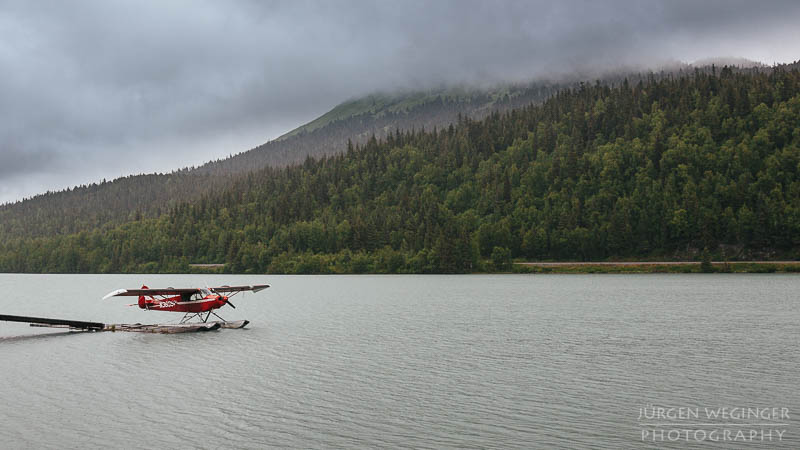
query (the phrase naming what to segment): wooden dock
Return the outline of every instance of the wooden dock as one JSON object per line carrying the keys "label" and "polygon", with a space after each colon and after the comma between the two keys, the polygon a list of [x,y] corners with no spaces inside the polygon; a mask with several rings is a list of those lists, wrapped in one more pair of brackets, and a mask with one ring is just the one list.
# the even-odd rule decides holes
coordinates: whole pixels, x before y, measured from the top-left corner
{"label": "wooden dock", "polygon": [[102,331],[106,324],[96,322],[78,321],[72,320],[56,319],[24,316],[4,315],[0,315],[0,321],[4,321],[28,323],[34,326],[38,326],[58,328],[66,328],[89,331]]}
{"label": "wooden dock", "polygon": [[228,328],[233,329],[244,328],[250,321],[244,320],[227,322],[219,321],[200,323],[164,324],[108,324],[93,322],[22,316],[0,315],[0,321],[4,321],[28,323],[33,327],[63,328],[72,331],[90,331],[99,332],[104,331],[172,334],[190,332],[200,332],[217,330],[221,328]]}

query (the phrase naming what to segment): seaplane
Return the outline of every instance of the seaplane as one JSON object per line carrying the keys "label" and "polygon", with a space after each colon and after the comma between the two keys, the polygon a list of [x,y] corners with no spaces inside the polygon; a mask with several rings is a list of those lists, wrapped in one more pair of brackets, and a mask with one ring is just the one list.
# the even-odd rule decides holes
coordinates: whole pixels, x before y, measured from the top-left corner
{"label": "seaplane", "polygon": [[[234,309],[236,308],[229,299],[237,294],[250,291],[255,293],[270,287],[267,283],[260,285],[208,287],[204,288],[150,288],[145,285],[138,289],[118,289],[104,296],[103,300],[115,297],[134,296],[138,297],[138,302],[127,306],[137,306],[141,309],[155,311],[165,311],[185,313],[175,328],[189,328],[195,330],[209,330],[221,328],[243,328],[250,322],[246,320],[228,321],[223,318],[214,311],[227,305]],[[212,315],[218,320],[210,320]]]}
{"label": "seaplane", "polygon": [[[34,327],[62,328],[71,331],[117,331],[151,333],[180,333],[196,331],[209,331],[224,328],[243,328],[249,324],[248,320],[226,321],[214,311],[227,305],[235,309],[229,298],[244,292],[258,292],[270,287],[267,283],[260,285],[207,287],[203,288],[165,288],[153,289],[143,286],[139,289],[120,289],[107,294],[103,299],[124,296],[138,296],[138,302],[127,306],[138,306],[144,310],[165,311],[185,313],[179,323],[155,324],[109,324],[98,322],[10,315],[0,314],[0,321],[27,323]],[[218,320],[210,320],[212,315]]]}

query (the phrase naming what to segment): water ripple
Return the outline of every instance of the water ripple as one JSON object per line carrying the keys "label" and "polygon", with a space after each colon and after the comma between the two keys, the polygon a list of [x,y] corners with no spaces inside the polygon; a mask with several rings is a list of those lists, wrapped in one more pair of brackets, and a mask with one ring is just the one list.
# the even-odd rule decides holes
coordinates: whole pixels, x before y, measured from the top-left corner
{"label": "water ripple", "polygon": [[[795,413],[789,421],[787,441],[769,443],[768,447],[798,448],[800,397],[796,388],[800,366],[800,311],[795,300],[800,277],[779,275],[747,276],[638,275],[634,276],[406,276],[268,277],[272,289],[243,299],[226,315],[251,320],[250,328],[191,335],[152,335],[105,333],[38,336],[45,332],[13,324],[0,324],[4,407],[0,435],[6,447],[246,448],[373,447],[428,448],[599,448],[684,447],[703,448],[707,443],[650,443],[641,441],[638,413],[647,404],[682,406],[786,406]],[[128,309],[93,299],[121,286],[261,282],[264,277],[224,276],[0,276],[0,289],[26,292],[35,300],[16,314],[49,315],[122,322],[173,320],[171,316]],[[0,309],[10,313],[20,305],[0,298]],[[87,297],[86,285],[98,290]]]}

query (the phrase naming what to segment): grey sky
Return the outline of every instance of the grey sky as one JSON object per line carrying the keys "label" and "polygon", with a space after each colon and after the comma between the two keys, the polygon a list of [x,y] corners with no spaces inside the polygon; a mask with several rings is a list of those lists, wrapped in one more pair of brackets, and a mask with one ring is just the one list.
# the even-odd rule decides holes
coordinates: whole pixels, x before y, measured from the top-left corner
{"label": "grey sky", "polygon": [[95,1],[10,1],[0,5],[0,202],[83,183],[139,172],[169,171],[249,149],[318,116],[345,99],[377,90],[426,87],[450,82],[471,83],[523,80],[543,75],[617,66],[646,66],[669,60],[691,61],[714,56],[742,56],[768,64],[800,60],[800,1],[443,1],[225,1],[99,0]]}

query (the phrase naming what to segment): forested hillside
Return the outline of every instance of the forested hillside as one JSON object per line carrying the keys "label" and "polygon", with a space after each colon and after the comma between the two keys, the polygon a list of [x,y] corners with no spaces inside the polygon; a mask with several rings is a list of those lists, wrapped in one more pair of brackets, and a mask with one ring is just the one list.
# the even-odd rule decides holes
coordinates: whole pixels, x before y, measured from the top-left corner
{"label": "forested hillside", "polygon": [[156,217],[168,212],[170,208],[199,196],[210,189],[221,189],[230,183],[230,177],[217,177],[208,175],[190,174],[185,170],[166,174],[136,175],[77,187],[58,192],[49,192],[14,204],[0,205],[0,242],[27,237],[72,233],[98,229],[107,229],[118,224],[146,217]]}
{"label": "forested hillside", "polygon": [[800,258],[800,74],[794,66],[760,72],[725,69],[610,86],[598,84],[563,91],[543,104],[490,115],[483,120],[462,119],[458,124],[435,131],[394,133],[353,146],[344,154],[307,160],[300,166],[268,168],[240,177],[225,191],[208,193],[196,202],[180,204],[159,218],[144,218],[113,229],[46,238],[16,240],[0,244],[0,271],[112,272],[183,271],[189,263],[228,263],[227,269],[236,272],[463,272],[503,268],[511,258],[593,260],[691,255],[704,248],[731,258],[760,256]]}
{"label": "forested hillside", "polygon": [[132,176],[56,192],[50,192],[19,202],[0,206],[0,241],[57,234],[68,234],[119,225],[137,217],[157,217],[176,204],[193,201],[209,191],[223,189],[240,174],[268,166],[279,167],[299,163],[309,156],[318,157],[344,151],[348,141],[363,143],[371,136],[384,137],[388,131],[447,126],[457,120],[458,116],[481,118],[494,111],[503,111],[543,100],[557,91],[558,85],[546,81],[519,85],[480,89],[454,89],[387,95],[375,95],[343,103],[316,120],[257,148],[194,168],[184,169],[170,173]]}
{"label": "forested hillside", "polygon": [[[441,128],[457,121],[459,116],[479,120],[494,112],[503,112],[541,102],[562,88],[579,85],[574,76],[557,82],[543,80],[519,84],[510,84],[484,88],[445,88],[427,91],[372,95],[342,103],[317,119],[259,147],[199,167],[187,168],[168,173],[131,176],[56,192],[49,192],[12,204],[0,205],[0,242],[26,237],[49,236],[56,234],[68,234],[115,226],[137,217],[157,217],[170,207],[181,203],[193,201],[208,192],[223,189],[242,174],[268,166],[279,167],[300,163],[307,157],[319,157],[343,151],[349,142],[364,144],[372,135],[379,139],[396,130],[415,130]],[[648,76],[665,77],[689,68],[685,66],[677,66],[656,75],[611,73],[601,76],[601,83],[608,84],[622,81],[625,75],[636,81]],[[710,71],[712,66],[702,66],[699,70]]]}

